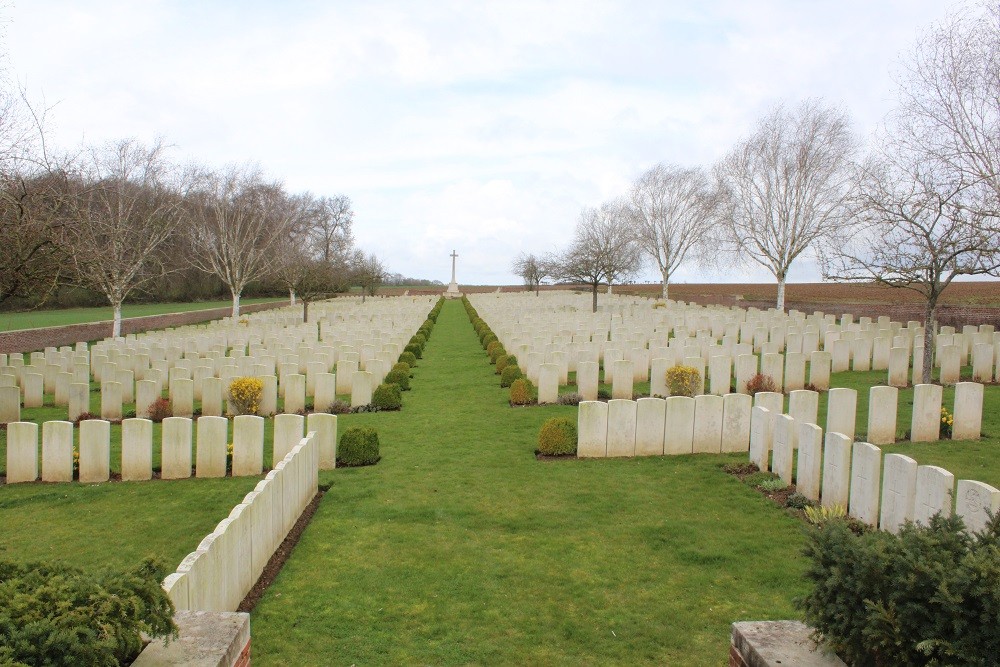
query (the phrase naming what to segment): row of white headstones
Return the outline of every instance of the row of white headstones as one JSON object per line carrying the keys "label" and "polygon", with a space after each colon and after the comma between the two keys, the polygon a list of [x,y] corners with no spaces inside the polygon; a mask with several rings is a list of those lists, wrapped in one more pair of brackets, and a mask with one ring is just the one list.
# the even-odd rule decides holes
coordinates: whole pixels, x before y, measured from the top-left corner
{"label": "row of white headstones", "polygon": [[[539,402],[554,402],[575,362],[576,384],[583,399],[578,412],[578,457],[603,457],[748,451],[761,470],[773,468],[787,484],[793,483],[793,452],[799,451],[797,478],[803,494],[826,505],[843,505],[850,514],[870,524],[896,531],[905,519],[925,520],[937,511],[950,513],[957,492],[955,508],[975,530],[984,525],[988,511],[1000,510],[1000,491],[978,481],[960,480],[956,492],[953,475],[933,466],[920,466],[904,455],[886,455],[884,482],[877,478],[882,454],[876,445],[896,442],[899,389],[892,382],[905,386],[911,355],[921,359],[923,332],[917,325],[843,318],[839,325],[823,315],[782,314],[673,304],[661,310],[648,300],[621,298],[610,300],[598,314],[575,310],[580,301],[564,294],[553,297],[478,295],[469,298],[509,351],[513,349],[524,372],[539,385]],[[891,385],[870,388],[867,442],[855,444],[857,391],[843,387],[829,390],[825,442],[818,421],[818,392],[800,388],[805,368],[798,343],[829,345],[861,354],[841,360],[841,368],[871,369],[870,350],[883,348],[891,333],[892,343],[886,367]],[[944,329],[934,340],[941,355],[964,366],[972,350],[976,375],[992,380],[1000,340],[991,327],[966,328],[961,335]],[[984,385],[960,381],[954,369],[953,439],[979,439],[981,431]],[[915,384],[910,441],[934,441],[940,437],[943,393],[941,385]],[[713,394],[670,396],[664,380],[666,368],[682,363],[702,370],[709,364]],[[787,414],[782,393],[730,393],[734,361],[738,389],[746,392],[745,381],[757,371],[755,351],[763,352],[763,371],[789,390]],[[810,380],[821,389],[828,388],[833,352],[810,350]],[[605,364],[605,380],[612,382],[612,401],[597,402],[598,364]],[[651,397],[631,401],[634,381],[651,383]],[[892,368],[893,352],[906,366]],[[780,364],[782,345],[792,344]]]}
{"label": "row of white headstones", "polygon": [[[257,415],[275,416],[282,396],[284,413],[274,418],[274,461],[280,461],[289,446],[304,436],[303,416],[308,395],[321,413],[340,395],[350,395],[352,405],[369,405],[374,386],[381,382],[414,332],[422,324],[436,300],[427,296],[359,301],[345,298],[311,305],[311,322],[303,325],[300,312],[291,309],[255,314],[236,321],[229,318],[209,324],[138,335],[30,354],[27,365],[19,354],[9,356],[0,373],[12,383],[0,388],[0,409],[8,426],[7,481],[63,481],[73,478],[74,419],[89,410],[91,378],[101,386],[102,419],[82,419],[78,433],[79,476],[82,481],[102,481],[109,477],[110,421],[121,419],[123,404],[135,401],[137,418],[122,420],[122,476],[126,479],[149,479],[151,475],[153,428],[145,413],[167,386],[172,416],[162,421],[161,475],[166,478],[191,476],[193,458],[197,477],[225,474],[228,442],[233,442],[233,474],[260,474],[263,460],[264,421],[245,416],[234,419],[230,441],[224,392],[232,378],[257,377],[263,381],[263,396]],[[36,423],[19,422],[22,388],[53,375],[53,381],[70,381],[68,420]],[[310,414],[307,428],[316,433],[324,467],[333,467],[336,449],[336,416],[327,414]],[[201,416],[197,421],[197,440],[192,439],[194,400],[201,400]]]}

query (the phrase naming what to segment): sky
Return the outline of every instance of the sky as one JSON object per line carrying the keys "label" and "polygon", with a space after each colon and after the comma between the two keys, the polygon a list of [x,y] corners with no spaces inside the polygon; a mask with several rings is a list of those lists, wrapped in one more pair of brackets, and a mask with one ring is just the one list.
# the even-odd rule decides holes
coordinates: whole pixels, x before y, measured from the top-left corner
{"label": "sky", "polygon": [[[131,137],[150,142],[161,136],[172,146],[173,160],[217,166],[254,161],[292,192],[349,196],[354,204],[356,244],[380,257],[391,272],[449,282],[453,248],[458,254],[458,282],[466,284],[515,284],[509,265],[518,252],[544,253],[566,247],[582,209],[623,194],[638,175],[658,162],[711,166],[773,105],[818,97],[849,112],[862,139],[874,131],[896,102],[893,76],[923,30],[955,7],[939,0],[520,1],[300,1],[14,0],[4,7],[6,67],[36,101],[51,106],[50,142],[64,148]],[[754,267],[707,270],[687,264],[675,274],[674,282],[772,282],[774,277]],[[804,256],[792,267],[791,282],[820,279],[815,260]]]}

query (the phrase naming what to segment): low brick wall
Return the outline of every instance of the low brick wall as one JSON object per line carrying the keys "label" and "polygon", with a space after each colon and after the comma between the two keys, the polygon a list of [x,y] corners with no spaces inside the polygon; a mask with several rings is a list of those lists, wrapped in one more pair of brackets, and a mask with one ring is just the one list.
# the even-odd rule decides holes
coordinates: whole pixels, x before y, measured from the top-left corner
{"label": "low brick wall", "polygon": [[[97,322],[51,327],[0,332],[0,353],[27,352],[42,350],[47,347],[56,347],[75,344],[76,342],[101,340],[111,335],[113,321],[107,320]],[[226,307],[122,319],[122,331],[123,335],[200,323],[225,317],[231,315],[231,307]],[[273,302],[247,305],[240,307],[243,314],[263,311],[287,306],[290,303],[286,300]]]}

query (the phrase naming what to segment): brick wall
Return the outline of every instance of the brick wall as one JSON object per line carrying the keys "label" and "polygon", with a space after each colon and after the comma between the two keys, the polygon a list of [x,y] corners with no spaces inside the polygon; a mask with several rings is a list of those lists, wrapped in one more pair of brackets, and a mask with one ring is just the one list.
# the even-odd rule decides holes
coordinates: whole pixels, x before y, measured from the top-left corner
{"label": "brick wall", "polygon": [[[0,332],[0,353],[38,351],[51,346],[56,347],[75,344],[76,342],[101,340],[111,335],[113,321],[107,321],[52,327]],[[228,307],[123,319],[122,324],[122,335],[199,323],[222,318],[230,315],[232,309]],[[241,313],[252,313],[287,306],[289,301],[273,302],[241,306]]]}

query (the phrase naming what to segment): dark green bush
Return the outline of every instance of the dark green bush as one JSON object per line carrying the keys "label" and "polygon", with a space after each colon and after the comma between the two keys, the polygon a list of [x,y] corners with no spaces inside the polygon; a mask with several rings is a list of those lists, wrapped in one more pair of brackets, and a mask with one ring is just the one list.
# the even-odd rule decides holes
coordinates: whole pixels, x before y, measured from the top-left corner
{"label": "dark green bush", "polygon": [[511,384],[509,398],[511,404],[520,406],[533,404],[537,400],[535,387],[528,378],[522,377],[514,380]]}
{"label": "dark green bush", "polygon": [[383,411],[390,411],[402,409],[402,401],[401,388],[398,384],[387,382],[378,386],[373,393],[372,398],[371,405],[378,410]]}
{"label": "dark green bush", "polygon": [[176,627],[172,621],[174,607],[159,583],[166,574],[161,564],[149,559],[128,572],[88,572],[62,564],[0,562],[0,664],[114,666],[131,663],[143,647],[141,633],[156,637],[176,637]]}
{"label": "dark green bush", "polygon": [[509,366],[517,363],[516,357],[512,355],[503,355],[498,357],[496,361],[496,374],[501,374]]}
{"label": "dark green bush", "polygon": [[502,344],[497,341],[492,353],[489,354],[491,364],[495,364],[499,358],[503,356],[507,356],[506,350],[504,348]]}
{"label": "dark green bush", "polygon": [[385,383],[389,383],[397,385],[401,390],[406,391],[410,389],[410,380],[409,373],[401,370],[391,370],[385,377]]}
{"label": "dark green bush", "polygon": [[409,351],[405,351],[399,355],[399,362],[407,364],[411,369],[416,366],[416,362],[417,358],[416,355]]}
{"label": "dark green bush", "polygon": [[515,380],[523,376],[519,367],[515,364],[511,364],[504,369],[501,375],[501,382],[500,386],[505,388],[510,386]]}
{"label": "dark green bush", "polygon": [[[422,358],[422,348],[418,345],[411,342],[404,347],[404,354],[409,353],[414,356],[414,360]],[[400,359],[405,361],[401,355]]]}
{"label": "dark green bush", "polygon": [[576,424],[568,418],[550,418],[542,426],[539,433],[538,448],[539,453],[552,456],[575,454],[577,449],[578,432]]}
{"label": "dark green bush", "polygon": [[405,373],[408,377],[412,377],[411,369],[408,363],[400,361],[392,366],[391,371],[399,371]]}
{"label": "dark green bush", "polygon": [[422,349],[426,346],[427,339],[424,335],[418,332],[411,337],[409,343],[417,345]]}
{"label": "dark green bush", "polygon": [[807,620],[848,664],[860,666],[903,665],[995,665],[1000,652],[1000,545],[1000,514],[979,534],[969,535],[960,517],[933,517],[928,526],[906,524],[897,536],[882,530],[856,535],[843,520],[832,520],[810,531],[805,551],[809,564],[805,577],[814,585],[812,591],[799,603]]}
{"label": "dark green bush", "polygon": [[497,340],[490,342],[487,346],[486,351],[488,355],[492,357],[494,353],[498,348],[502,349],[502,343]]}
{"label": "dark green bush", "polygon": [[345,430],[341,437],[337,452],[337,465],[349,467],[372,465],[380,461],[378,435],[375,429],[371,427],[354,426]]}

